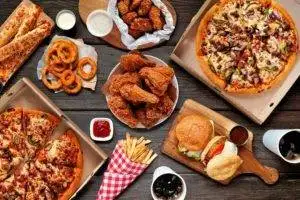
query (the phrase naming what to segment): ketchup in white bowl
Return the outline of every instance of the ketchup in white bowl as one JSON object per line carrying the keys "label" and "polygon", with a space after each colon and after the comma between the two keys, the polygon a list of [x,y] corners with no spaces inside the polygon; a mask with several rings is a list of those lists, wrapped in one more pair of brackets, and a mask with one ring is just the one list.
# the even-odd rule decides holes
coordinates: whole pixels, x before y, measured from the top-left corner
{"label": "ketchup in white bowl", "polygon": [[113,124],[111,120],[107,118],[95,118],[91,121],[90,126],[90,134],[92,139],[96,141],[107,141],[113,138]]}

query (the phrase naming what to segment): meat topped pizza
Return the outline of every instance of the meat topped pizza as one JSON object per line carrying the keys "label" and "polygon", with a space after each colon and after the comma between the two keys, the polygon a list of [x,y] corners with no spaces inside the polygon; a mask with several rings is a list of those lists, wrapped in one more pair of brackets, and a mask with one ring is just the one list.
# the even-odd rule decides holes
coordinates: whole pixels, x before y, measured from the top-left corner
{"label": "meat topped pizza", "polygon": [[11,108],[0,114],[0,200],[35,200],[39,199],[42,200],[46,199],[50,200],[54,199],[65,200],[69,199],[77,189],[81,181],[83,166],[83,158],[80,144],[73,131],[69,130],[57,139],[49,141],[54,129],[58,126],[60,120],[55,116],[45,112],[34,110],[25,110],[21,108]]}
{"label": "meat topped pizza", "polygon": [[298,39],[296,27],[290,15],[276,2],[272,0],[219,0],[205,15],[200,23],[198,30],[196,42],[196,53],[202,69],[211,81],[218,87],[228,92],[237,93],[246,93],[251,94],[261,92],[272,87],[285,78],[292,68],[295,62],[298,48]]}
{"label": "meat topped pizza", "polygon": [[40,148],[45,145],[49,138],[52,134],[54,129],[58,124],[60,121],[58,118],[48,113],[42,112],[43,111],[31,110],[25,110],[23,116],[23,122],[24,130],[26,134],[27,138],[26,144],[29,151],[29,156],[34,156],[34,154],[38,148]]}
{"label": "meat topped pizza", "polygon": [[25,145],[24,141],[25,135],[22,129],[22,108],[13,108],[7,110],[0,115],[0,181],[8,177],[11,172],[20,165],[26,155]]}
{"label": "meat topped pizza", "polygon": [[69,130],[58,138],[54,140],[47,143],[46,147],[39,152],[36,159],[35,164],[36,168],[40,171],[51,189],[58,197],[58,199],[69,199],[72,195],[77,189],[80,182],[82,173],[83,165],[83,157],[79,142],[75,135],[73,131]]}
{"label": "meat topped pizza", "polygon": [[83,160],[82,153],[80,147],[79,141],[71,130],[68,130],[68,131],[57,139],[48,142],[45,148],[40,151],[37,156],[38,160],[39,161],[43,163],[51,163],[55,165],[62,165],[70,167],[77,167],[82,168]]}

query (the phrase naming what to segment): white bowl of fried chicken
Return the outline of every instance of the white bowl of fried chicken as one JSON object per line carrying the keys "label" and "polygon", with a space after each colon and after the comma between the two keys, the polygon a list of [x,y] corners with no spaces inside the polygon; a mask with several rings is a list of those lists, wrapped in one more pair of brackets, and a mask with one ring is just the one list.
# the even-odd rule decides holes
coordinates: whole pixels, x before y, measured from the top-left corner
{"label": "white bowl of fried chicken", "polygon": [[179,91],[178,83],[173,69],[170,67],[163,61],[155,57],[148,55],[144,55],[137,51],[133,51],[128,54],[121,56],[120,61],[111,72],[106,83],[103,88],[109,108],[114,115],[122,122],[132,128],[147,128],[149,129],[163,122],[171,115],[175,108],[178,100]]}

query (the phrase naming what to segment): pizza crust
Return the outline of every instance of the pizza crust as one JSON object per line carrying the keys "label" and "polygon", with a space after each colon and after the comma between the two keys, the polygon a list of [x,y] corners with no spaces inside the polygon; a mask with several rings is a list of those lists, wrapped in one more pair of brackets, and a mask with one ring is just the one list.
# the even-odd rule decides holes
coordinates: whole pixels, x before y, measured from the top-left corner
{"label": "pizza crust", "polygon": [[58,200],[69,200],[72,196],[77,190],[80,185],[82,174],[82,168],[74,168],[74,178],[70,185],[69,185],[68,189],[63,192],[63,193],[59,195]]}
{"label": "pizza crust", "polygon": [[83,155],[80,144],[78,139],[75,135],[74,131],[69,129],[64,135],[69,138],[73,145],[76,146],[77,149],[79,149],[77,156],[77,158],[76,167],[80,169],[83,169]]}
{"label": "pizza crust", "polygon": [[[223,90],[230,93],[241,94],[255,94],[260,93],[277,85],[281,83],[287,76],[294,66],[296,61],[297,56],[297,52],[291,53],[291,54],[286,65],[281,73],[276,76],[274,80],[267,84],[262,84],[256,87],[242,88],[236,88],[227,84],[225,80],[216,75],[210,68],[209,64],[206,60],[204,55],[202,53],[201,48],[207,34],[207,28],[208,24],[213,17],[215,13],[222,9],[223,5],[233,1],[233,2],[236,0],[221,0],[218,2],[208,10],[202,19],[198,28],[195,43],[197,60],[199,61],[200,66],[204,73],[214,85]],[[271,5],[272,8],[278,11],[285,18],[286,22],[290,25],[292,30],[295,31],[296,37],[296,41],[298,42],[299,40],[298,32],[294,22],[291,16],[287,12],[280,4],[273,0],[258,0],[261,4],[266,5]],[[297,43],[297,49],[299,44]]]}
{"label": "pizza crust", "polygon": [[83,156],[79,141],[72,130],[68,130],[64,135],[71,140],[72,144],[76,146],[79,150],[77,158],[76,168],[74,168],[74,179],[70,185],[69,185],[68,189],[61,194],[60,194],[58,199],[61,200],[68,200],[76,191],[80,185],[82,175],[83,167]]}

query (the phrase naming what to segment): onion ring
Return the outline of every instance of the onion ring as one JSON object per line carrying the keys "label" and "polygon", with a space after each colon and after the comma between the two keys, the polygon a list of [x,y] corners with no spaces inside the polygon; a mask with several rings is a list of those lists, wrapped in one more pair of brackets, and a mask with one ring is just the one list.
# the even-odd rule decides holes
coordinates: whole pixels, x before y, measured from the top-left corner
{"label": "onion ring", "polygon": [[62,76],[62,72],[58,72],[53,69],[54,68],[48,67],[48,69],[49,73],[53,74],[55,77],[60,78]]}
{"label": "onion ring", "polygon": [[64,86],[68,86],[72,85],[75,81],[76,77],[74,73],[70,70],[65,70],[61,75],[60,80],[61,78],[61,81]]}
{"label": "onion ring", "polygon": [[48,73],[52,73],[49,71],[49,67],[47,66],[45,66],[42,70],[42,81],[46,87],[53,90],[57,90],[61,88],[62,87],[62,83],[61,80],[57,79],[58,80],[51,80],[51,81],[47,79],[47,77]]}
{"label": "onion ring", "polygon": [[61,62],[60,58],[59,58],[57,50],[55,48],[51,48],[49,49],[48,49],[46,54],[45,57],[45,64],[47,65],[51,65],[56,64]]}
{"label": "onion ring", "polygon": [[[77,68],[77,72],[79,76],[83,79],[88,81],[89,80],[91,79],[96,75],[97,71],[97,66],[95,62],[91,58],[87,57],[84,57],[78,61]],[[90,73],[89,71],[88,73],[84,71],[84,67],[87,64],[89,64],[91,67]]]}
{"label": "onion ring", "polygon": [[67,69],[67,65],[63,63],[55,63],[57,64],[53,64],[49,66],[56,72],[61,73],[65,70]]}
{"label": "onion ring", "polygon": [[63,89],[64,89],[66,93],[71,94],[76,94],[81,90],[82,86],[82,82],[79,76],[75,76],[76,78],[75,77],[75,82],[73,83],[69,86],[64,86],[63,84]]}
{"label": "onion ring", "polygon": [[61,41],[58,46],[57,49],[58,56],[63,62],[68,64],[73,62],[77,59],[78,53],[78,49],[76,45],[73,42],[65,40],[66,41]]}

